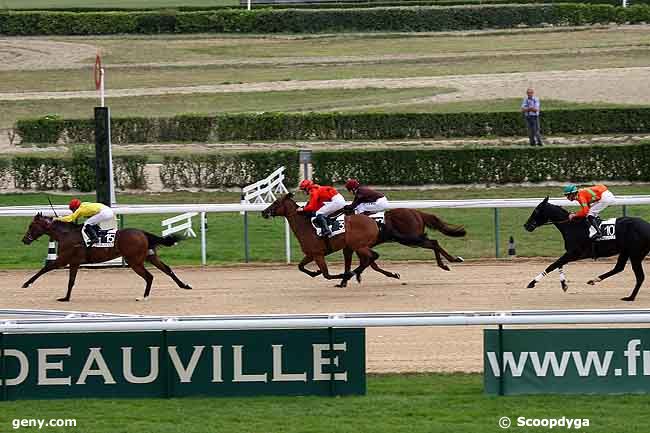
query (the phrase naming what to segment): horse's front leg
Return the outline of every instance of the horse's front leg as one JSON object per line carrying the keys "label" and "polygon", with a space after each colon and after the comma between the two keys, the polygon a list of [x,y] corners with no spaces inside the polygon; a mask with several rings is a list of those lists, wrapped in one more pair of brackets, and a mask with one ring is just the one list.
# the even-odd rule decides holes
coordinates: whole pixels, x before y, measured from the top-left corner
{"label": "horse's front leg", "polygon": [[350,279],[353,275],[352,273],[346,274],[339,274],[333,275],[329,274],[329,272],[324,256],[314,256],[314,260],[318,266],[324,278],[329,279],[344,279],[342,278]]}
{"label": "horse's front leg", "polygon": [[[351,272],[351,268],[352,260],[353,250],[347,247],[343,249],[344,261],[344,275],[352,276]],[[336,287],[344,288],[347,287],[347,283],[350,278],[344,277],[341,281]]]}
{"label": "horse's front leg", "polygon": [[321,274],[321,271],[312,271],[306,268],[305,265],[310,263],[315,260],[311,257],[307,256],[305,256],[298,265],[298,269],[302,272],[307,274],[308,275],[313,278]]}
{"label": "horse's front leg", "polygon": [[28,287],[41,276],[46,273],[57,268],[58,266],[56,262],[48,262],[47,264],[28,280],[22,285],[22,288],[26,288]]}
{"label": "horse's front leg", "polygon": [[535,277],[527,286],[527,288],[532,288],[542,279],[549,273],[558,268],[562,267],[567,263],[576,260],[578,256],[572,252],[567,252],[550,265],[542,272]]}
{"label": "horse's front leg", "polygon": [[79,268],[79,264],[70,264],[69,271],[69,279],[67,291],[66,296],[62,298],[58,298],[57,301],[63,302],[67,302],[70,300],[72,288],[74,286],[78,269]]}

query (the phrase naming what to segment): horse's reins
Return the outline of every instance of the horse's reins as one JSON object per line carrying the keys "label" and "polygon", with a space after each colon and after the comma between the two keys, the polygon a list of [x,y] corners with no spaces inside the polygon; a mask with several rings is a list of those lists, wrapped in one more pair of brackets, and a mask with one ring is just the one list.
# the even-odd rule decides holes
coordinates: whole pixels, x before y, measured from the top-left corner
{"label": "horse's reins", "polygon": [[567,223],[571,221],[568,217],[567,219],[556,221],[549,221],[542,224],[539,224],[538,227],[546,225],[555,224],[562,224]]}

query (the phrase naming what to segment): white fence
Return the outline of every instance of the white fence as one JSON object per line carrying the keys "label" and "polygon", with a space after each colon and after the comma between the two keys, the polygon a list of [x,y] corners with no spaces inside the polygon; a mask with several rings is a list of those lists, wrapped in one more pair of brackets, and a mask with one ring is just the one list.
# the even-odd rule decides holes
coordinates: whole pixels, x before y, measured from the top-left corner
{"label": "white fence", "polygon": [[[235,203],[231,204],[185,204],[115,205],[113,209],[117,215],[142,214],[157,214],[198,212],[200,216],[201,244],[201,263],[206,265],[207,245],[205,233],[205,219],[206,213],[232,212],[258,212],[263,210],[269,205],[265,204],[250,204]],[[412,200],[406,201],[390,200],[390,208],[408,208],[421,209],[444,208],[463,209],[490,208],[494,209],[496,256],[499,257],[499,208],[534,208],[541,202],[543,198],[523,198],[521,199],[485,199],[463,200]],[[49,205],[0,207],[0,217],[32,216],[39,212],[49,216],[55,214]],[[623,206],[623,215],[627,205],[650,205],[650,195],[630,195],[616,197],[616,206]],[[575,206],[575,202],[571,202],[563,198],[554,198],[549,200],[553,204],[564,206]],[[65,215],[71,213],[66,206],[58,205],[53,208],[60,215]],[[290,250],[286,241],[286,247],[287,264],[290,256]],[[285,229],[285,237],[290,237],[289,233]]]}
{"label": "white fence", "polygon": [[628,309],[608,309],[603,310],[550,310],[415,312],[387,313],[349,313],[237,316],[203,316],[101,317],[89,315],[85,316],[36,319],[16,319],[0,320],[0,333],[74,332],[192,330],[257,329],[349,328],[419,326],[462,326],[592,324],[650,323],[650,310]]}

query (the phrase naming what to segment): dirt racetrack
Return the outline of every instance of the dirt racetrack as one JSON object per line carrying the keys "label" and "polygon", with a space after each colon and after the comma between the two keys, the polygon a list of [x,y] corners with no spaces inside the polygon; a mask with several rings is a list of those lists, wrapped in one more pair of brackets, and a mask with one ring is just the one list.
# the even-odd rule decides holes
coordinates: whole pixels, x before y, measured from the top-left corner
{"label": "dirt racetrack", "polygon": [[[21,285],[34,271],[1,271],[0,305],[5,308],[56,309],[121,313],[177,315],[213,314],[377,312],[480,310],[545,309],[622,308],[650,308],[650,287],[642,288],[636,303],[625,303],[618,298],[628,294],[634,283],[634,276],[629,266],[624,272],[595,286],[585,285],[586,281],[610,269],[614,262],[610,260],[588,261],[571,264],[566,268],[570,286],[566,294],[560,289],[557,272],[548,276],[534,289],[525,289],[526,284],[552,260],[518,260],[512,261],[477,261],[454,265],[451,272],[442,271],[430,263],[401,262],[383,263],[384,268],[401,273],[402,280],[388,279],[372,271],[365,273],[362,285],[353,283],[346,289],[335,288],[333,283],[320,278],[312,279],[301,273],[293,265],[193,268],[177,268],[177,275],[195,288],[191,292],[177,288],[169,278],[154,269],[154,283],[150,300],[136,303],[136,297],[142,296],[144,284],[140,277],[127,269],[83,270],[79,273],[71,302],[67,304],[56,302],[56,298],[64,295],[67,284],[67,271],[56,271],[42,277],[31,288],[21,289]],[[369,372],[482,371],[482,327],[414,327],[409,328],[370,328],[367,332],[367,367]]]}

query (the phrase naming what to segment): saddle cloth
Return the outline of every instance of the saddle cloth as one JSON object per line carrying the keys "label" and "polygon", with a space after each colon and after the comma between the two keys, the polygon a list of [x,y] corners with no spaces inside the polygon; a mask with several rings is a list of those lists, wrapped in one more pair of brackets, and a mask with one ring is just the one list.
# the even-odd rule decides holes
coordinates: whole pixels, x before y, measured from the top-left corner
{"label": "saddle cloth", "polygon": [[[327,218],[330,229],[332,233],[330,238],[345,232],[345,215],[341,214],[334,220]],[[368,216],[374,220],[379,225],[384,223],[384,212],[379,212]],[[317,227],[314,222],[315,218],[311,218],[311,222],[318,236],[321,236],[321,231],[320,227]]]}
{"label": "saddle cloth", "polygon": [[[603,235],[602,237],[596,240],[596,242],[612,240],[616,240],[615,226],[616,222],[616,218],[612,218],[607,220],[602,221],[599,227]],[[591,238],[595,233],[595,229],[590,226],[589,229],[589,237]]]}
{"label": "saddle cloth", "polygon": [[[98,230],[99,237],[98,241],[91,246],[94,248],[102,248],[113,247],[115,242],[116,235],[117,229],[115,228],[105,230]],[[88,246],[90,242],[90,240],[84,230],[82,230],[82,235],[85,245]]]}
{"label": "saddle cloth", "polygon": [[[342,213],[334,220],[327,218],[326,219],[330,228],[332,234],[328,237],[331,238],[337,235],[345,232],[345,217]],[[316,233],[320,238],[321,234],[321,228],[316,226],[314,222],[315,218],[311,218],[311,223],[316,231]]]}

